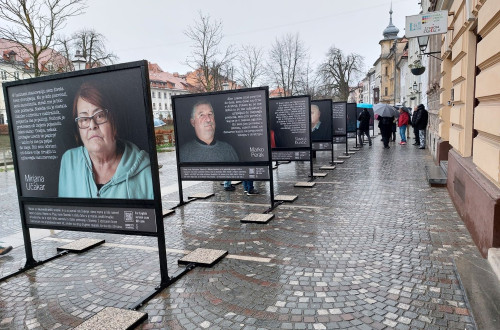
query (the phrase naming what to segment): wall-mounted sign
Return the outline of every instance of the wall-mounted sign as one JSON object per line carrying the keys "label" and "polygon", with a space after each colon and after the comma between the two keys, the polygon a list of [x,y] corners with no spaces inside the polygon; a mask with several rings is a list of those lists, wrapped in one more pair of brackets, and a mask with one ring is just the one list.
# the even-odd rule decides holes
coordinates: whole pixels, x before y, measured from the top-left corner
{"label": "wall-mounted sign", "polygon": [[405,32],[405,36],[408,38],[430,35],[446,33],[447,31],[447,25],[448,11],[436,11],[417,15],[410,16],[406,16]]}

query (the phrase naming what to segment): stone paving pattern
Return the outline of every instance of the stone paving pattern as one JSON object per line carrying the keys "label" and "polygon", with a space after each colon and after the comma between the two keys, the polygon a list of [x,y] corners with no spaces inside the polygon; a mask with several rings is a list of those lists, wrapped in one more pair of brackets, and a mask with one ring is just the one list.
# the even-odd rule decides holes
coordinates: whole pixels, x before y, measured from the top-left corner
{"label": "stone paving pattern", "polygon": [[[140,325],[139,329],[327,329],[346,328],[369,329],[476,329],[475,324],[454,264],[454,257],[481,258],[444,188],[432,188],[425,180],[424,166],[432,161],[427,151],[393,144],[385,151],[378,136],[373,147],[364,147],[324,178],[315,178],[316,186],[310,189],[294,188],[296,181],[308,181],[309,164],[300,162],[280,165],[274,172],[274,195],[299,195],[295,202],[282,204],[272,211],[276,217],[267,224],[240,223],[240,219],[251,213],[263,213],[269,206],[269,183],[255,182],[256,188],[263,194],[246,197],[240,184],[234,192],[225,192],[219,182],[205,182],[185,188],[184,195],[215,192],[213,197],[188,203],[164,219],[169,275],[184,268],[176,263],[185,253],[200,248],[227,250],[230,254],[210,269],[197,266],[138,310],[148,313],[148,319]],[[76,239],[87,237],[106,240],[105,244],[81,254],[69,254],[0,283],[0,329],[68,329],[77,326],[106,307],[128,308],[158,285],[160,277],[156,239],[149,237],[63,231],[32,243],[35,259],[42,259],[56,254],[56,247]],[[13,171],[0,174],[1,203],[3,212],[0,222],[1,238],[21,230]],[[159,155],[161,186],[176,185],[175,153],[163,153]],[[0,276],[4,276],[24,266],[24,248],[19,247],[0,259]],[[162,203],[165,210],[178,204],[178,192],[163,195]],[[329,164],[331,154],[318,151],[315,168]]]}

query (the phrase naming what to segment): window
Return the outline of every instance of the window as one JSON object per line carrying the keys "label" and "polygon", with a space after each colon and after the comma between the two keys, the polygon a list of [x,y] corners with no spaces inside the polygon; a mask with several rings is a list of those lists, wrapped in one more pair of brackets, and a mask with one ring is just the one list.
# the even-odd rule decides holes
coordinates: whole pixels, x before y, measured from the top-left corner
{"label": "window", "polygon": [[162,107],[160,102],[158,105],[158,109],[161,110],[162,110]]}
{"label": "window", "polygon": [[1,80],[7,80],[7,72],[5,70],[1,70],[0,72],[1,76]]}
{"label": "window", "polygon": [[156,105],[154,102],[152,106],[154,111],[155,109],[156,111]]}
{"label": "window", "polygon": [[158,98],[161,99],[161,92],[158,92]]}
{"label": "window", "polygon": [[155,92],[153,90],[152,94],[152,98],[155,98]]}
{"label": "window", "polygon": [[388,96],[388,87],[385,87],[384,92],[384,96]]}
{"label": "window", "polygon": [[168,110],[168,105],[166,102],[164,105],[164,109],[167,110]]}
{"label": "window", "polygon": [[163,93],[164,95],[165,100],[167,97],[167,93],[166,92]]}
{"label": "window", "polygon": [[19,80],[19,72],[17,71],[15,72],[14,73],[14,78],[15,80]]}
{"label": "window", "polygon": [[385,75],[388,76],[388,67],[385,67]]}

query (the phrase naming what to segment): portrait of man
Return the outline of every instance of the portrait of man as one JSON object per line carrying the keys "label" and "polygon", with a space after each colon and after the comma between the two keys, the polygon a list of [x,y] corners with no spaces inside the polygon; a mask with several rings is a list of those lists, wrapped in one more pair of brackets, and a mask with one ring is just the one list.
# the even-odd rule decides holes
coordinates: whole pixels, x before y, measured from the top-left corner
{"label": "portrait of man", "polygon": [[216,127],[215,115],[211,104],[207,101],[199,101],[193,106],[189,122],[194,129],[195,134],[195,138],[181,146],[179,152],[180,162],[238,162],[238,155],[233,147],[229,144],[215,139]]}
{"label": "portrait of man", "polygon": [[331,139],[330,132],[329,128],[321,122],[321,113],[319,107],[315,104],[311,104],[311,137],[312,141],[323,141]]}

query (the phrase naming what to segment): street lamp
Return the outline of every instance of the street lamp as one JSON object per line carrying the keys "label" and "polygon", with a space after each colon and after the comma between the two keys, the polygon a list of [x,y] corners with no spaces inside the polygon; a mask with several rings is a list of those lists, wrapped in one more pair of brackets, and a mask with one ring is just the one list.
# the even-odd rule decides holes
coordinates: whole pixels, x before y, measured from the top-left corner
{"label": "street lamp", "polygon": [[77,70],[81,70],[85,69],[85,67],[86,61],[84,56],[82,55],[81,54],[79,50],[77,50],[75,54],[75,57],[73,61],[72,62],[74,66],[75,71]]}
{"label": "street lamp", "polygon": [[424,35],[422,36],[418,36],[417,39],[418,42],[421,55],[426,55],[431,56],[441,61],[443,60],[438,57],[434,56],[431,54],[439,54],[442,52],[440,51],[428,52],[426,53],[425,51],[427,47],[429,39],[429,35]]}
{"label": "street lamp", "polygon": [[417,38],[419,46],[420,51],[423,53],[424,53],[427,47],[428,42],[429,38],[428,34],[423,36],[418,36]]}
{"label": "street lamp", "polygon": [[418,86],[416,82],[415,80],[412,86],[414,92],[420,92],[418,90]]}

